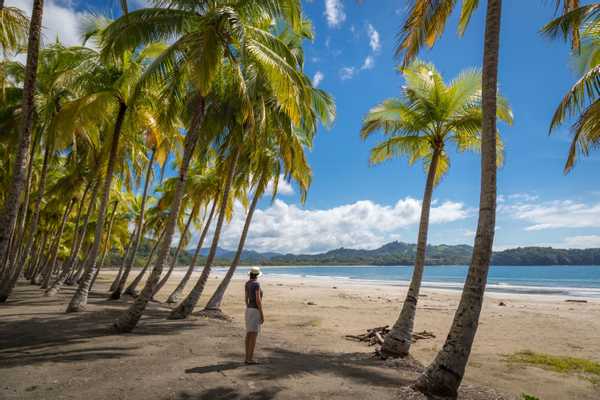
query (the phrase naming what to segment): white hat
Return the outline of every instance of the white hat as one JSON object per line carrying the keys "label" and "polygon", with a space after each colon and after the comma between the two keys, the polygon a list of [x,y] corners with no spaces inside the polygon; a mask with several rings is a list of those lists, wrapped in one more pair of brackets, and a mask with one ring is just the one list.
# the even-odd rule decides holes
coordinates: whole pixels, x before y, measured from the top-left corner
{"label": "white hat", "polygon": [[248,274],[250,275],[254,275],[258,276],[262,275],[261,271],[259,267],[251,267]]}

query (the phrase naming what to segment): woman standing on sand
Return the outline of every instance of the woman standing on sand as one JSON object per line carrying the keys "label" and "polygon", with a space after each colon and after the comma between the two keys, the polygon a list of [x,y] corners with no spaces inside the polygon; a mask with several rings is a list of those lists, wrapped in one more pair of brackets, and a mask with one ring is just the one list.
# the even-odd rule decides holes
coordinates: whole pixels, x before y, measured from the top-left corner
{"label": "woman standing on sand", "polygon": [[260,331],[261,326],[264,322],[264,316],[262,306],[262,301],[263,293],[257,280],[261,273],[260,269],[257,267],[252,267],[249,272],[249,279],[245,285],[245,299],[246,309],[245,316],[246,330],[245,349],[246,351],[245,364],[257,364],[257,362],[253,360],[254,351],[256,344],[258,334]]}

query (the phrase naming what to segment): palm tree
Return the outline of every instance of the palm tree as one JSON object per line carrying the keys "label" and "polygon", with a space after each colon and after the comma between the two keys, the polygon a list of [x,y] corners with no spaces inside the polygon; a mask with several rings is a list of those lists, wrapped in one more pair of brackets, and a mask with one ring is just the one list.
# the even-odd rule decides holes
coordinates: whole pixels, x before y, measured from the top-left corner
{"label": "palm tree", "polygon": [[29,21],[23,11],[15,7],[8,7],[4,5],[5,0],[0,0],[0,46],[5,56],[6,53],[14,51],[25,45],[27,37],[27,28],[29,24]]}
{"label": "palm tree", "polygon": [[[0,260],[4,259],[9,251],[9,242],[12,231],[15,225],[19,206],[19,199],[25,183],[26,168],[32,139],[34,108],[34,94],[36,83],[42,19],[43,11],[43,0],[34,0],[33,2],[28,41],[28,49],[23,94],[21,123],[19,129],[19,142],[16,151],[12,181],[9,187],[0,216]],[[14,286],[15,279],[13,275],[20,276],[20,265],[16,271],[8,271],[0,285],[0,303],[6,301]]]}
{"label": "palm tree", "polygon": [[139,216],[137,220],[134,237],[130,246],[129,254],[126,258],[124,272],[119,278],[118,284],[112,293],[110,298],[115,300],[119,299],[124,289],[130,271],[134,263],[141,239],[143,235],[144,219],[146,207],[146,203],[149,192],[149,187],[151,183],[153,167],[156,152],[156,148],[154,145],[152,148],[150,157],[147,164],[147,168],[144,181],[144,186],[141,200]]}
{"label": "palm tree", "polygon": [[[111,137],[108,157],[98,212],[94,241],[83,276],[76,291],[67,308],[67,312],[76,312],[81,310],[87,302],[87,294],[97,266],[97,260],[102,240],[114,171],[119,159],[119,143],[124,132],[136,135],[139,128],[138,123],[146,120],[148,109],[152,109],[157,96],[153,96],[151,85],[147,87],[140,93],[135,92],[135,86],[144,72],[145,65],[155,54],[152,47],[150,51],[142,50],[138,52],[125,51],[114,57],[107,57],[104,62],[100,62],[86,74],[80,76],[80,83],[86,94],[73,103],[72,110],[77,110],[77,116],[75,120],[85,118],[86,122],[93,121],[93,113],[97,112],[98,108],[107,110],[105,115],[116,114]],[[91,29],[88,37],[101,38],[104,33],[104,21],[98,21],[96,30]],[[68,123],[73,124],[72,119]]]}
{"label": "palm tree", "polygon": [[[455,144],[458,151],[479,151],[481,144],[481,126],[482,122],[481,101],[481,73],[475,69],[462,72],[455,80],[446,85],[443,78],[433,65],[414,60],[409,66],[400,69],[407,83],[402,87],[402,98],[388,99],[371,110],[364,120],[361,135],[364,140],[375,132],[382,130],[389,137],[372,149],[370,160],[371,164],[377,164],[397,156],[408,158],[410,165],[422,159],[428,171],[422,205],[413,275],[400,315],[389,334],[385,337],[382,350],[386,355],[398,357],[406,356],[410,348],[417,304],[425,263],[430,210],[433,190],[447,172],[450,165],[449,157],[446,147],[449,142]],[[512,112],[503,99],[499,98],[498,117],[512,124]],[[497,145],[499,152],[503,149],[499,139]]]}
{"label": "palm tree", "polygon": [[550,132],[552,133],[568,119],[575,117],[576,121],[572,126],[573,136],[564,170],[566,174],[571,171],[577,160],[578,154],[588,156],[590,151],[600,144],[600,86],[600,46],[598,30],[600,26],[600,4],[590,4],[571,11],[549,23],[542,31],[553,38],[561,35],[567,40],[570,32],[577,31],[579,26],[585,27],[580,37],[579,46],[574,46],[574,58],[579,67],[581,77],[569,90],[565,95],[556,110],[551,123]]}
{"label": "palm tree", "polygon": [[[497,91],[502,0],[487,0],[482,75],[481,186],[478,222],[472,258],[461,299],[445,344],[433,362],[420,377],[415,385],[418,390],[428,394],[447,396],[455,396],[462,380],[477,329],[492,251],[495,229],[496,201],[497,132],[496,127],[497,103]],[[416,0],[402,28],[397,54],[404,54],[404,65],[408,64],[425,44],[431,47],[443,33],[446,23],[454,8],[456,2],[442,2],[431,0]],[[480,2],[477,0],[463,2],[459,24],[459,33],[463,34]],[[571,10],[579,4],[577,0],[562,0],[566,10]]]}
{"label": "palm tree", "polygon": [[[301,24],[300,4],[299,0],[271,0],[263,2],[251,2],[233,3],[227,1],[201,2],[194,4],[184,0],[172,0],[167,3],[155,0],[156,5],[167,4],[167,8],[151,8],[134,11],[116,21],[108,30],[105,42],[105,52],[118,52],[125,48],[134,48],[142,44],[164,39],[173,43],[149,68],[146,81],[163,81],[173,94],[168,97],[172,104],[186,104],[192,112],[188,119],[184,148],[184,154],[180,162],[179,177],[163,241],[160,246],[154,268],[143,290],[129,310],[116,321],[115,327],[119,332],[131,331],[136,325],[158,283],[165,259],[168,255],[183,194],[189,166],[194,150],[204,128],[204,116],[217,76],[225,68],[224,61],[235,74],[230,76],[237,84],[238,99],[244,97],[245,84],[239,78],[240,58],[244,56],[244,63],[255,63],[263,73],[269,75],[277,89],[278,99],[284,108],[299,118],[297,103],[299,77],[286,64],[286,49],[268,31],[272,20],[282,19],[298,30]],[[181,78],[193,76],[193,86],[188,86],[192,81]],[[182,82],[170,85],[174,77]]]}

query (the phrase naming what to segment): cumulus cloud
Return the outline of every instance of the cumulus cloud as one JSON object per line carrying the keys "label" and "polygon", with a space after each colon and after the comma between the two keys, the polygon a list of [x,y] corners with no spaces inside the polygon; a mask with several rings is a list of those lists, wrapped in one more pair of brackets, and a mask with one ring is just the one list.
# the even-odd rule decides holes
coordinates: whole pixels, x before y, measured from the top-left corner
{"label": "cumulus cloud", "polygon": [[343,5],[341,0],[325,0],[325,11],[324,13],[326,17],[328,25],[331,27],[338,27],[346,20],[346,16]]}
{"label": "cumulus cloud", "polygon": [[375,67],[375,58],[374,60],[373,56],[367,56],[364,61],[362,67],[361,65],[361,70],[369,70]]}
{"label": "cumulus cloud", "polygon": [[356,69],[353,67],[345,67],[341,69],[340,69],[339,73],[341,81],[342,80],[348,80],[353,78],[356,72]]}
{"label": "cumulus cloud", "polygon": [[369,39],[369,45],[371,48],[373,52],[377,52],[381,49],[380,37],[379,33],[371,24],[367,24],[367,31]]}
{"label": "cumulus cloud", "polygon": [[600,235],[579,235],[577,236],[569,236],[564,239],[564,247],[571,248],[600,248]]}
{"label": "cumulus cloud", "polygon": [[[279,195],[290,196],[295,193],[293,188],[291,184],[287,181],[283,175],[280,175],[277,187],[277,192]],[[267,185],[265,192],[272,195],[274,187],[273,181],[270,181]]]}
{"label": "cumulus cloud", "polygon": [[[47,44],[54,41],[57,37],[63,43],[68,46],[75,45],[80,45],[82,42],[80,32],[80,23],[85,15],[85,13],[75,11],[72,7],[71,2],[66,0],[51,0],[45,2],[43,17],[43,42]],[[32,5],[32,0],[7,0],[6,5],[21,8],[29,16],[31,15]]]}
{"label": "cumulus cloud", "polygon": [[534,196],[529,196],[519,195],[523,200],[517,200],[513,202],[505,200],[499,206],[498,211],[518,220],[524,221],[531,224],[524,229],[530,231],[564,228],[600,228],[600,203],[595,203],[591,204],[569,200],[555,201],[540,201]]}
{"label": "cumulus cloud", "polygon": [[324,75],[321,71],[317,71],[313,77],[312,82],[313,86],[318,87],[323,80],[324,79]]}
{"label": "cumulus cloud", "polygon": [[[378,204],[371,201],[361,201],[328,209],[307,210],[277,199],[269,208],[256,210],[249,234],[246,248],[261,251],[275,251],[285,253],[315,253],[340,247],[357,248],[376,248],[392,240],[402,239],[402,230],[417,225],[420,216],[421,202],[412,198],[405,198],[390,206]],[[433,207],[431,211],[431,224],[447,223],[467,218],[470,213],[462,203],[447,201]],[[220,246],[229,249],[236,248],[245,218],[245,211],[239,203],[235,207],[234,219],[224,228]],[[411,236],[404,239],[410,241],[415,239]]]}

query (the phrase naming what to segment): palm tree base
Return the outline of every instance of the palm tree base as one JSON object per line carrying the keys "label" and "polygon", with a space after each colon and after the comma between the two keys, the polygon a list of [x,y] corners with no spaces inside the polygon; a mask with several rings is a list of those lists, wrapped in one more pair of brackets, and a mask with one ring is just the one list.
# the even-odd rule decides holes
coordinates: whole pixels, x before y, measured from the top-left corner
{"label": "palm tree base", "polygon": [[66,313],[74,313],[86,311],[86,307],[83,305],[72,305],[70,304],[67,308],[65,312]]}
{"label": "palm tree base", "polygon": [[198,316],[214,319],[227,321],[231,321],[234,319],[233,318],[224,313],[223,313],[221,309],[208,309],[206,308],[204,309],[198,313]]}
{"label": "palm tree base", "polygon": [[410,340],[407,344],[407,340],[403,338],[399,338],[392,336],[389,334],[384,338],[384,342],[379,352],[383,357],[388,358],[404,358],[408,356],[411,343]]}
{"label": "palm tree base", "polygon": [[446,399],[456,399],[458,395],[458,388],[462,380],[460,376],[449,369],[438,365],[434,363],[424,372],[412,386],[413,389],[422,393],[428,396],[435,396],[435,398]]}
{"label": "palm tree base", "polygon": [[116,290],[112,292],[108,299],[109,300],[119,300],[121,297],[121,292],[120,290]]}

